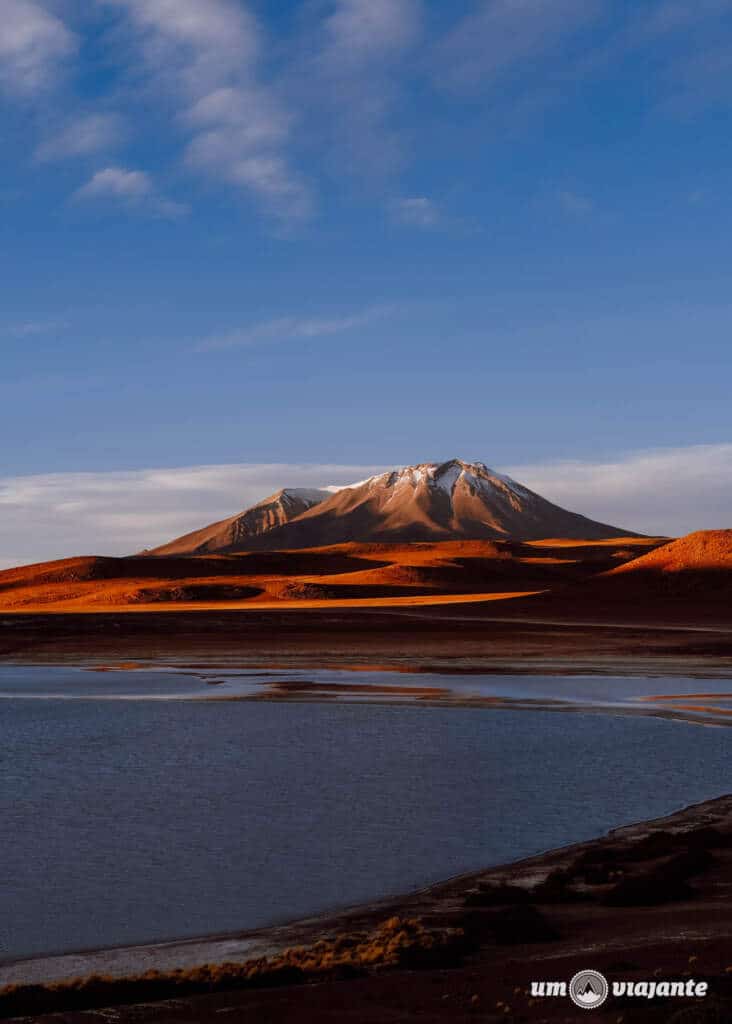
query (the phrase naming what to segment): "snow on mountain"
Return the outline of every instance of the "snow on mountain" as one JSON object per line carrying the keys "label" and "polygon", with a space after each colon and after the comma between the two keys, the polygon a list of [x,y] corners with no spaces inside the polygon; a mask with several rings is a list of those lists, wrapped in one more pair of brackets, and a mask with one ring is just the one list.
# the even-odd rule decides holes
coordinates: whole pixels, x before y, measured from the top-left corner
{"label": "snow on mountain", "polygon": [[429,485],[437,486],[448,494],[452,494],[456,483],[461,479],[476,490],[484,487],[487,482],[502,483],[517,495],[525,498],[531,493],[509,477],[490,469],[480,462],[472,464],[456,460],[443,463],[425,463],[393,470],[347,485],[331,485],[324,489],[333,494],[346,490],[352,490],[367,484],[383,484],[394,487],[407,486],[415,487],[424,481]]}

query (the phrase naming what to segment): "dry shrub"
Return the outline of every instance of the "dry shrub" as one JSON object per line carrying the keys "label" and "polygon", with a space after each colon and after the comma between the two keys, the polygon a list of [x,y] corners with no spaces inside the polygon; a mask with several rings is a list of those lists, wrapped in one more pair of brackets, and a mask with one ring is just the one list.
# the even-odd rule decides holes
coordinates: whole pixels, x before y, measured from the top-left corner
{"label": "dry shrub", "polygon": [[439,963],[449,965],[462,947],[463,935],[459,930],[427,929],[420,921],[392,917],[371,932],[344,934],[329,940],[320,940],[311,946],[291,948],[274,957],[265,957],[241,963],[227,962],[165,972],[150,970],[140,975],[124,978],[97,975],[46,985],[9,986],[0,991],[0,1018],[154,1001],[228,989],[296,984],[328,977],[345,977],[371,970],[400,966],[425,967]]}

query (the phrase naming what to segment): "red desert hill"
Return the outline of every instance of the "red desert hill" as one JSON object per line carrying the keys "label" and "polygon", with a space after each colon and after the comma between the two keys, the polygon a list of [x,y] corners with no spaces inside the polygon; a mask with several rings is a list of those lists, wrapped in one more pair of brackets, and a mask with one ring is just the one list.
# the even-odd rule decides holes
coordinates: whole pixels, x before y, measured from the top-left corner
{"label": "red desert hill", "polygon": [[507,606],[506,614],[569,621],[598,621],[629,624],[637,622],[706,623],[710,626],[732,622],[732,529],[696,532],[664,544],[584,580]]}

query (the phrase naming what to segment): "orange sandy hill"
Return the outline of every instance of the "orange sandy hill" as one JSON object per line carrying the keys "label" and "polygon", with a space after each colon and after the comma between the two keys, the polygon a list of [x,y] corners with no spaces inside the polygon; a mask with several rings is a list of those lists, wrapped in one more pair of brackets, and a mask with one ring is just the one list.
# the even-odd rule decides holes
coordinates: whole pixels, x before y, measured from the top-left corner
{"label": "orange sandy hill", "polygon": [[82,557],[34,565],[0,572],[0,609],[6,612],[116,610],[293,607],[348,606],[432,604],[488,600],[566,587],[633,558],[639,552],[659,543],[656,539],[630,537],[602,541],[552,540],[524,543],[509,541],[449,541],[410,544],[350,543],[313,549],[214,555],[116,558]]}
{"label": "orange sandy hill", "polygon": [[629,535],[630,531],[605,524],[559,507],[509,477],[491,470],[482,463],[454,459],[441,463],[424,463],[384,473],[350,486],[312,492],[280,491],[252,508],[219,523],[215,523],[148,552],[155,556],[312,548],[351,542],[393,542],[407,543],[450,540],[537,540],[549,538],[614,539]]}
{"label": "orange sandy hill", "polygon": [[732,617],[732,529],[695,532],[665,545],[607,573],[598,584],[623,596],[636,596],[640,599],[650,596],[657,601],[680,604],[689,603],[727,605]]}
{"label": "orange sandy hill", "polygon": [[726,579],[728,583],[732,581],[732,529],[698,531],[672,541],[614,570],[611,575],[647,573],[671,575],[676,585],[682,586],[697,574],[702,574],[707,581],[710,574],[720,573],[720,580]]}
{"label": "orange sandy hill", "polygon": [[628,560],[574,586],[558,588],[553,592],[519,602],[509,610],[509,614],[610,621],[657,621],[725,623],[732,621],[732,530],[699,531],[661,545],[633,559]]}

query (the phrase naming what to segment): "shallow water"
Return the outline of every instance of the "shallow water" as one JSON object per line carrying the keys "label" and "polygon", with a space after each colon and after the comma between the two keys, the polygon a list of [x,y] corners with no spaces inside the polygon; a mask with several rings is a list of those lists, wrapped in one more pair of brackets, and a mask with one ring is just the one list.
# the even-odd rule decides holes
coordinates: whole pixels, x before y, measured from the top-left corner
{"label": "shallow water", "polygon": [[458,704],[574,710],[578,709],[681,716],[691,721],[724,723],[732,713],[732,680],[682,677],[497,675],[331,670],[185,668],[143,665],[132,668],[57,666],[0,666],[0,699],[99,700],[305,700],[349,702]]}
{"label": "shallow water", "polygon": [[[642,715],[597,713],[610,696],[636,699],[640,680],[471,677],[394,677],[394,685],[501,688],[517,697],[598,699],[593,714],[577,709],[572,715],[530,710],[352,703],[329,698],[320,702],[181,700],[219,693],[223,688],[177,672],[101,673],[62,668],[14,669],[0,669],[0,771],[0,814],[4,838],[0,848],[0,958],[247,929],[406,891],[445,877],[593,836],[616,825],[663,813],[728,791],[730,731]],[[278,673],[275,677],[245,675],[222,685],[258,691],[275,679],[313,680],[312,675]],[[657,693],[689,692],[689,681],[653,680],[648,689]],[[730,684],[693,681],[694,690],[730,692]],[[333,673],[318,673],[318,683],[333,682]],[[50,692],[77,700],[49,699]]]}

